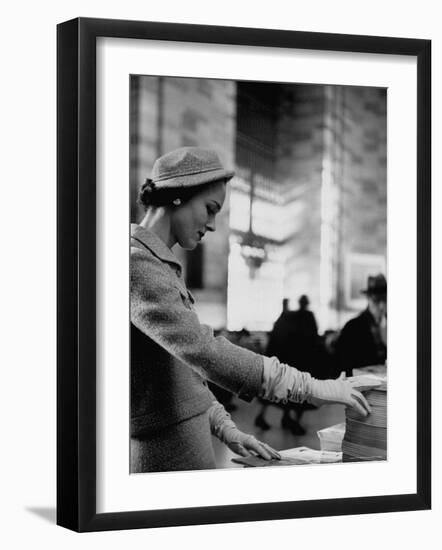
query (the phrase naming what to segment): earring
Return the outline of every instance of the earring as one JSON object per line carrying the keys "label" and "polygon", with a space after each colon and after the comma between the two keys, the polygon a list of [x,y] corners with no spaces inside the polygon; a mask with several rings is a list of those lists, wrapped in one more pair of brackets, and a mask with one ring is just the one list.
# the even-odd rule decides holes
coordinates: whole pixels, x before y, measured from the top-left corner
{"label": "earring", "polygon": [[177,198],[178,199],[173,200],[173,204],[176,206],[179,206],[181,203],[181,199]]}

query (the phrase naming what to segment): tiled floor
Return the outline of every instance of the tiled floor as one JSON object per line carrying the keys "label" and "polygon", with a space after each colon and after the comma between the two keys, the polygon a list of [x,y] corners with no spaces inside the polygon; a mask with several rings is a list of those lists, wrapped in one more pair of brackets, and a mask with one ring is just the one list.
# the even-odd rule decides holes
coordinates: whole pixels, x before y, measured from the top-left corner
{"label": "tiled floor", "polygon": [[[234,397],[233,402],[237,408],[230,414],[240,430],[251,434],[278,450],[288,449],[301,446],[306,446],[316,450],[320,448],[318,437],[316,431],[345,421],[344,407],[339,405],[326,405],[315,410],[306,411],[303,416],[301,422],[307,433],[302,436],[295,436],[289,431],[281,427],[282,409],[272,405],[268,406],[265,415],[266,421],[271,425],[271,429],[264,431],[254,426],[254,421],[262,406],[260,401],[255,399],[250,404]],[[216,459],[218,468],[233,468],[242,466],[234,463],[230,460],[236,455],[225,445],[213,437]]]}

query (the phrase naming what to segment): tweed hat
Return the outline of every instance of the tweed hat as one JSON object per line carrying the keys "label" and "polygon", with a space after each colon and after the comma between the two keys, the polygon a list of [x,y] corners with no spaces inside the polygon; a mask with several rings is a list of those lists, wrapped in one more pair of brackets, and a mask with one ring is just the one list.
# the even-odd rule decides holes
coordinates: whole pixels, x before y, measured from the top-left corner
{"label": "tweed hat", "polygon": [[217,153],[213,150],[200,147],[183,147],[170,152],[162,156],[155,161],[150,178],[157,189],[190,187],[200,185],[222,179],[230,180],[234,176],[234,172],[225,169],[222,165]]}
{"label": "tweed hat", "polygon": [[374,276],[368,276],[367,285],[366,289],[361,290],[361,292],[367,295],[386,296],[387,292],[387,282],[385,276],[382,274],[378,274]]}

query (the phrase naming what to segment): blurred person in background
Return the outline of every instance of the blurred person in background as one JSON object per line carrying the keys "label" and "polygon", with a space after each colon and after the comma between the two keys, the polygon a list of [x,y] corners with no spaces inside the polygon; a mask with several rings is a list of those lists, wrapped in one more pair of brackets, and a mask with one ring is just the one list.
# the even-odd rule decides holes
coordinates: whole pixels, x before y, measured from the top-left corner
{"label": "blurred person in background", "polygon": [[368,403],[351,380],[317,380],[309,374],[279,362],[275,357],[269,358],[232,344],[222,336],[215,337],[211,327],[200,324],[194,308],[194,298],[186,287],[180,262],[171,250],[176,245],[189,250],[195,248],[207,232],[216,231],[216,217],[224,203],[227,183],[235,173],[224,168],[214,150],[198,147],[184,147],[171,152],[159,158],[154,164],[151,175],[142,186],[138,200],[146,212],[140,223],[131,225],[130,296],[131,336],[131,473],[140,472],[204,469],[216,467],[211,438],[212,433],[240,455],[256,454],[265,459],[279,458],[279,454],[269,446],[237,428],[226,411],[209,390],[207,382],[212,382],[248,401],[257,396],[278,403],[341,403],[355,409],[364,417],[371,412]]}
{"label": "blurred person in background", "polygon": [[[266,356],[275,356],[283,363],[295,366],[299,369],[317,375],[314,370],[319,370],[318,360],[319,356],[319,342],[316,319],[313,313],[308,308],[310,301],[306,295],[301,295],[298,301],[299,309],[295,311],[289,310],[287,297],[283,301],[282,312],[276,321],[270,334],[266,352]],[[295,435],[302,435],[306,433],[305,429],[300,423],[302,415],[309,405],[305,403],[283,405],[283,415],[281,421],[282,427],[289,430]],[[255,425],[266,431],[270,426],[265,419],[265,414],[268,404],[264,402],[262,408],[255,420]]]}
{"label": "blurred person in background", "polygon": [[345,324],[338,339],[336,347],[337,359],[340,371],[345,371],[348,376],[352,376],[352,369],[368,366],[385,364],[387,353],[387,282],[383,274],[368,277],[367,288],[360,291],[367,296],[367,306],[365,310]]}

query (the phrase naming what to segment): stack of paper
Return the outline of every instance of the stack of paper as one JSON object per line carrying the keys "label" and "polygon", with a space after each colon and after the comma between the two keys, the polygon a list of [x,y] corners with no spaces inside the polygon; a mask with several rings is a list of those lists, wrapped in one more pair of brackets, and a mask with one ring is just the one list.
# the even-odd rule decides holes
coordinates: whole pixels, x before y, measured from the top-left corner
{"label": "stack of paper", "polygon": [[368,402],[371,408],[371,414],[366,417],[362,417],[354,409],[346,408],[346,423],[345,436],[342,444],[343,460],[356,457],[377,457],[381,459],[387,459],[387,381],[385,375],[370,375],[357,376],[363,386],[363,381],[369,377],[374,377],[380,380],[382,384],[374,389],[368,391],[364,391],[364,395]]}
{"label": "stack of paper", "polygon": [[340,423],[317,431],[318,439],[319,437],[321,451],[331,451],[340,452],[342,449],[342,442],[344,437],[345,431],[345,423]]}

